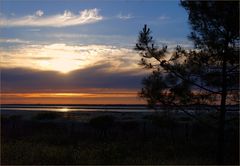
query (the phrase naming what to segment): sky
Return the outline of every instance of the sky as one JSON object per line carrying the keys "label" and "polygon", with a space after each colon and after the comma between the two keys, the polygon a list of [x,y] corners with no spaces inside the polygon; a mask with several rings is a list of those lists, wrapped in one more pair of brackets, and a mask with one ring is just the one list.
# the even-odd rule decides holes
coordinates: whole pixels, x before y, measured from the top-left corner
{"label": "sky", "polygon": [[178,45],[180,45],[186,48],[192,47],[192,43],[187,39],[190,29],[188,24],[188,20],[187,12],[179,5],[179,1],[147,1],[142,0],[136,1],[106,1],[48,0],[35,1],[27,0],[0,0],[0,56],[1,78],[1,104],[10,104],[134,104],[145,103],[145,101],[139,98],[137,94],[141,87],[141,80],[150,73],[138,65],[141,58],[137,52],[133,50],[138,38],[138,34],[145,24],[149,26],[156,42],[158,45],[167,44],[170,51]]}

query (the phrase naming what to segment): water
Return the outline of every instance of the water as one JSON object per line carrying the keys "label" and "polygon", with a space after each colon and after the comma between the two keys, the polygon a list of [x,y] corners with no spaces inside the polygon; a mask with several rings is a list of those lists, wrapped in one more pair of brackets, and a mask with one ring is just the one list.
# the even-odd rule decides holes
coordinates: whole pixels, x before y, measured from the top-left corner
{"label": "water", "polygon": [[1,112],[12,111],[45,111],[64,112],[93,112],[97,111],[112,112],[151,112],[155,111],[153,109],[149,109],[147,106],[141,105],[2,105],[1,108]]}
{"label": "water", "polygon": [[[44,111],[65,112],[154,112],[155,110],[149,108],[145,105],[0,105],[1,114],[2,113],[12,111],[18,112],[21,111],[32,111],[30,112],[37,111]],[[190,113],[203,112],[212,112],[216,110],[211,107],[207,106],[201,108],[201,110],[197,107],[196,106],[192,106],[185,109]],[[228,108],[228,112],[238,112],[239,114],[238,107],[238,106],[231,106]],[[166,110],[166,108],[159,106],[157,110],[159,112]],[[169,109],[167,109],[172,111],[173,112],[182,112],[173,107]]]}

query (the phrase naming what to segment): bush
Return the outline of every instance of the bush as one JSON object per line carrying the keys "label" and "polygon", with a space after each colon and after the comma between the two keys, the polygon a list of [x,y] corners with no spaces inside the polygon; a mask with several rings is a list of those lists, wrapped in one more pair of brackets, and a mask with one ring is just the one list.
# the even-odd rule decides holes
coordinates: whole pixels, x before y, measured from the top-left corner
{"label": "bush", "polygon": [[21,120],[22,118],[22,116],[20,115],[12,115],[7,119],[15,121],[17,120]]}
{"label": "bush", "polygon": [[145,116],[144,119],[151,121],[152,124],[158,127],[166,128],[170,128],[176,125],[176,122],[174,118],[168,115],[164,115],[166,114],[162,115],[153,115]]}
{"label": "bush", "polygon": [[139,127],[139,123],[136,121],[125,121],[123,122],[122,123],[122,129],[126,131],[129,131],[137,129]]}
{"label": "bush", "polygon": [[43,112],[45,113],[40,113],[33,117],[33,120],[52,120],[56,119],[60,117],[59,113],[51,112]]}
{"label": "bush", "polygon": [[113,116],[107,115],[103,115],[105,116],[100,116],[93,118],[89,121],[89,123],[93,128],[98,129],[104,130],[105,129],[109,128],[114,124],[115,118]]}

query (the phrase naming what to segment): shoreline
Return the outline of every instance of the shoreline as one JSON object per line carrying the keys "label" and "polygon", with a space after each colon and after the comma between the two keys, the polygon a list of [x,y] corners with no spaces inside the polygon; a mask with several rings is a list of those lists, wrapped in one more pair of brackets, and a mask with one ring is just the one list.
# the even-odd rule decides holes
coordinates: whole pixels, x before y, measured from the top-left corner
{"label": "shoreline", "polygon": [[[95,109],[91,111],[88,111],[91,109],[87,109],[84,111],[59,111],[37,110],[7,110],[1,109],[1,117],[9,118],[10,117],[17,117],[23,120],[33,120],[35,116],[42,115],[49,115],[49,114],[53,115],[57,115],[57,118],[48,120],[46,121],[68,121],[87,122],[92,119],[101,116],[111,116],[115,118],[116,120],[121,121],[142,121],[147,116],[158,115],[162,115],[167,114],[177,119],[185,118],[189,118],[191,119],[188,115],[181,111],[173,110],[166,110],[154,111],[146,110],[142,111],[140,110],[136,110],[132,111],[132,110],[123,111],[119,109],[112,111],[110,109],[104,110],[106,109],[99,110],[101,109]],[[200,116],[217,116],[218,111],[199,111],[189,110],[189,113],[194,113],[199,115]],[[230,120],[233,117],[239,116],[239,111],[229,111],[228,110],[227,115]]]}

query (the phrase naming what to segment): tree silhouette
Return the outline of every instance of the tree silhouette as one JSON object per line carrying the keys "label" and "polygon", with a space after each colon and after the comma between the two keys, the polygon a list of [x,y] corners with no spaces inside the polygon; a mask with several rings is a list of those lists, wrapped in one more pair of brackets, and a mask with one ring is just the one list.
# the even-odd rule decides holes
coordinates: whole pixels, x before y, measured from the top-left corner
{"label": "tree silhouette", "polygon": [[186,50],[179,46],[171,53],[167,50],[167,46],[160,47],[156,45],[151,35],[150,29],[145,25],[139,34],[138,41],[135,48],[142,57],[140,64],[146,68],[153,70],[152,74],[143,80],[143,87],[139,95],[146,99],[149,105],[153,107],[160,103],[165,105],[176,106],[191,116],[197,118],[185,111],[183,106],[195,104],[206,104],[214,106],[219,111],[218,122],[218,140],[217,159],[219,164],[224,163],[224,141],[225,115],[227,110],[226,105],[239,103],[239,27],[239,5],[238,1],[231,2],[201,1],[181,1],[181,6],[187,10],[192,31],[189,37],[194,43],[196,49],[190,50]]}

